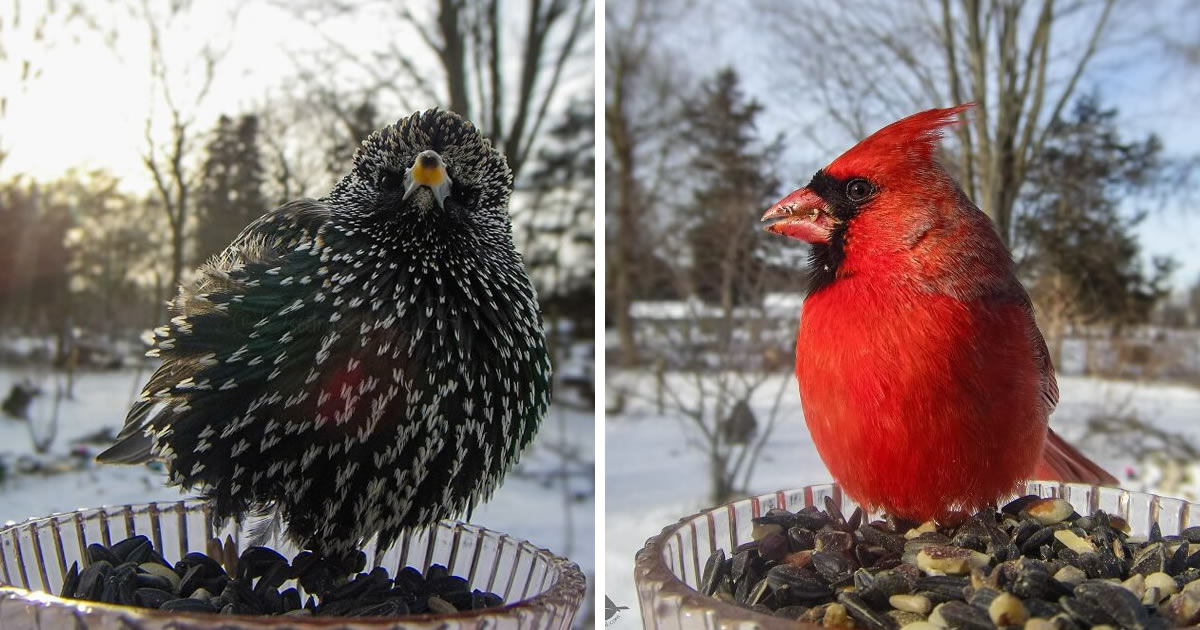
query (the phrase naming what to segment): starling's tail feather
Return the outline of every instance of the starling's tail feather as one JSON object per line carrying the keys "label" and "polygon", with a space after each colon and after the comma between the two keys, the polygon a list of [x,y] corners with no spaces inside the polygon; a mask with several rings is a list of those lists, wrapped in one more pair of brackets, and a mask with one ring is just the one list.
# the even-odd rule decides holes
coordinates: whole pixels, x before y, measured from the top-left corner
{"label": "starling's tail feather", "polygon": [[1041,462],[1035,470],[1035,478],[1100,485],[1119,485],[1117,479],[1097,465],[1051,430],[1048,429],[1046,442]]}
{"label": "starling's tail feather", "polygon": [[134,404],[127,416],[125,424],[111,447],[97,455],[96,460],[103,463],[120,464],[135,464],[144,463],[153,458],[152,454],[153,440],[144,433],[149,421],[161,407],[162,403],[156,400],[143,400]]}
{"label": "starling's tail feather", "polygon": [[152,440],[148,436],[138,435],[122,439],[106,450],[95,456],[98,462],[109,464],[136,464],[143,463],[151,459]]}

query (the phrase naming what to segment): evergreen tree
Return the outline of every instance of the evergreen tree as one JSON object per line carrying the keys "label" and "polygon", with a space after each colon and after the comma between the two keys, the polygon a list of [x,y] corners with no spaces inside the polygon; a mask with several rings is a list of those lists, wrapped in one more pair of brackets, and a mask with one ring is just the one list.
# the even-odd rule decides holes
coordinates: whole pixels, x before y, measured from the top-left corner
{"label": "evergreen tree", "polygon": [[106,171],[99,170],[86,173],[71,173],[56,185],[61,195],[70,199],[74,209],[74,225],[66,234],[71,295],[75,311],[88,314],[87,329],[108,333],[135,330],[160,323],[144,319],[153,310],[157,294],[140,281],[160,260],[161,252],[155,238],[161,215],[144,200],[120,191],[118,179]]}
{"label": "evergreen tree", "polygon": [[1057,359],[1063,333],[1068,325],[1103,324],[1114,326],[1145,321],[1154,305],[1170,291],[1166,283],[1176,262],[1168,258],[1154,258],[1149,269],[1142,262],[1142,250],[1133,230],[1147,216],[1145,211],[1130,212],[1121,206],[1134,193],[1147,190],[1162,178],[1161,142],[1154,134],[1134,142],[1123,140],[1116,126],[1116,109],[1103,109],[1093,95],[1078,100],[1069,118],[1053,121],[1042,157],[1031,166],[1029,184],[1023,194],[1014,245],[1020,273],[1038,309],[1039,321]]}
{"label": "evergreen tree", "polygon": [[[385,126],[378,109],[372,101],[365,98],[358,105],[346,110],[334,106],[335,122],[329,132],[331,143],[328,147],[326,168],[331,175],[340,178],[346,171],[348,166],[352,163],[354,154],[362,141],[378,128]],[[334,100],[340,98],[335,95]]]}
{"label": "evergreen tree", "polygon": [[756,128],[756,120],[763,107],[756,101],[746,98],[740,87],[737,73],[727,68],[701,86],[697,95],[686,102],[683,111],[683,140],[691,149],[690,167],[694,178],[700,183],[684,213],[695,221],[687,231],[691,256],[690,291],[706,301],[716,303],[728,314],[736,304],[759,299],[763,287],[765,248],[773,246],[758,228],[758,218],[776,198],[780,184],[772,168],[781,151],[782,138],[764,144]]}
{"label": "evergreen tree", "polygon": [[21,328],[32,334],[55,334],[60,340],[58,351],[62,351],[62,339],[70,322],[68,295],[69,274],[67,268],[66,235],[73,222],[72,209],[67,201],[55,195],[52,186],[15,179],[0,186],[0,272],[0,323]]}
{"label": "evergreen tree", "polygon": [[197,264],[222,251],[243,228],[268,210],[262,191],[264,175],[258,137],[258,119],[255,114],[242,115],[236,122],[228,116],[221,116],[208,146],[203,168],[203,178],[199,188],[196,209],[195,253],[193,261]]}
{"label": "evergreen tree", "polygon": [[[547,313],[581,323],[592,319],[594,311],[594,167],[595,155],[593,106],[589,100],[576,100],[547,132],[547,147],[542,149],[528,180],[534,194],[534,201],[527,217],[518,216],[520,244],[527,267],[539,291],[539,298]],[[591,335],[590,331],[580,330],[581,334]]]}

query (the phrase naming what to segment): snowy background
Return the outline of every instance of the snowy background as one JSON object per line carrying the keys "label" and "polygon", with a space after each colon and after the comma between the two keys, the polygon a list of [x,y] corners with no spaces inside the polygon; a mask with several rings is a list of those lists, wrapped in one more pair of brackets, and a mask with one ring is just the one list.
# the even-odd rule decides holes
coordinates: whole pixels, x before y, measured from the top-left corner
{"label": "snowy background", "polygon": [[[612,618],[608,628],[639,628],[640,620],[633,574],[633,557],[649,538],[679,519],[712,506],[706,504],[708,467],[703,451],[685,446],[685,437],[694,429],[678,420],[658,415],[650,398],[631,395],[622,414],[606,416],[605,444],[622,446],[606,448],[605,594],[618,605],[631,607]],[[1158,427],[1183,434],[1200,444],[1200,390],[1192,387],[1059,376],[1061,401],[1050,422],[1057,432],[1123,481],[1125,489],[1153,492],[1194,500],[1200,499],[1200,463],[1192,464],[1191,481],[1179,484],[1180,471],[1165,470],[1152,461],[1136,461],[1094,437],[1085,436],[1088,418],[1103,414],[1132,413]],[[806,430],[794,377],[780,375],[761,389],[750,402],[757,415],[767,415],[779,386],[786,386],[779,421],[761,455],[762,462],[745,494],[752,495],[831,481]],[[647,393],[653,377],[638,371],[611,371],[606,382],[610,394],[622,389]]]}

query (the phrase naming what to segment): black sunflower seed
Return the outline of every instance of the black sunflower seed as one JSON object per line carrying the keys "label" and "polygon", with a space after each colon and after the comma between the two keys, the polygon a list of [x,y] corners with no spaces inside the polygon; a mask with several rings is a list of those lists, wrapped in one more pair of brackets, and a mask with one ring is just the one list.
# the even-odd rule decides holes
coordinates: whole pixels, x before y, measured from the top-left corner
{"label": "black sunflower seed", "polygon": [[1144,575],[1149,575],[1156,572],[1164,572],[1169,560],[1165,544],[1161,542],[1150,542],[1134,555],[1130,567],[1130,573],[1136,573]]}
{"label": "black sunflower seed", "polygon": [[789,619],[798,620],[809,610],[808,607],[800,605],[788,605],[777,609],[772,613],[776,616]]}
{"label": "black sunflower seed", "polygon": [[865,541],[873,545],[881,547],[895,553],[903,553],[905,545],[905,540],[902,536],[886,532],[869,524],[857,528]]}
{"label": "black sunflower seed", "polygon": [[[458,576],[448,575],[447,576],[434,580],[429,581],[431,591],[435,594],[441,596],[454,593],[464,592],[469,593],[470,591],[469,583],[465,579]],[[369,586],[372,585],[372,577],[378,578],[377,574],[376,576],[369,576],[365,579],[359,579]]]}
{"label": "black sunflower seed", "polygon": [[473,595],[468,591],[457,591],[437,596],[454,606],[458,610],[471,610],[473,603]]}
{"label": "black sunflower seed", "polygon": [[175,594],[165,590],[154,588],[138,588],[135,592],[135,605],[141,607],[159,609],[165,602],[178,598]]}
{"label": "black sunflower seed", "polygon": [[238,560],[237,578],[256,578],[262,576],[273,567],[289,564],[287,559],[276,551],[267,547],[257,546],[252,546],[243,551]]}
{"label": "black sunflower seed", "polygon": [[831,522],[830,518],[824,514],[817,511],[807,512],[803,511],[795,513],[796,525],[814,532],[825,526]]}
{"label": "black sunflower seed", "polygon": [[1118,585],[1101,581],[1086,581],[1075,587],[1074,594],[1077,599],[1102,611],[1122,628],[1142,630],[1149,622],[1149,616],[1139,598],[1128,590]]}
{"label": "black sunflower seed", "polygon": [[1092,603],[1073,597],[1064,597],[1059,602],[1065,612],[1084,628],[1103,625],[1116,625],[1114,620],[1101,609]]}
{"label": "black sunflower seed", "polygon": [[825,496],[824,501],[825,511],[834,526],[843,526],[846,524],[846,520],[839,506],[831,496]]}
{"label": "black sunflower seed", "polygon": [[986,612],[960,601],[950,601],[938,606],[936,610],[951,630],[994,630],[995,626]]}
{"label": "black sunflower seed", "polygon": [[815,534],[808,529],[798,526],[794,526],[789,529],[787,534],[791,551],[801,551],[814,549],[816,543]]}
{"label": "black sunflower seed", "polygon": [[189,598],[180,598],[163,602],[159,607],[160,610],[178,612],[216,612],[219,610],[208,602],[198,600]]}
{"label": "black sunflower seed", "polygon": [[1035,533],[1042,529],[1041,524],[1035,520],[1026,518],[1020,521],[1012,531],[1011,541],[1018,546],[1023,544]]}
{"label": "black sunflower seed", "polygon": [[1020,547],[1021,551],[1024,555],[1033,555],[1037,554],[1042,546],[1050,544],[1054,539],[1054,532],[1058,529],[1054,526],[1045,526],[1030,535]]}
{"label": "black sunflower seed", "polygon": [[104,601],[100,599],[104,591],[107,577],[113,568],[110,562],[104,560],[100,560],[91,564],[79,574],[78,583],[75,589],[75,598],[96,601]]}
{"label": "black sunflower seed", "polygon": [[1187,568],[1187,564],[1189,544],[1185,542],[1178,545],[1175,551],[1169,557],[1166,564],[1166,573],[1173,575],[1182,572]]}
{"label": "black sunflower seed", "polygon": [[114,544],[111,548],[112,554],[118,558],[120,562],[133,562],[138,565],[150,559],[153,549],[151,541],[145,535],[137,535]]}
{"label": "black sunflower seed", "polygon": [[409,609],[407,605],[403,600],[395,599],[382,601],[373,603],[369,603],[349,610],[347,616],[365,617],[384,616],[400,616],[409,614]]}
{"label": "black sunflower seed", "polygon": [[80,575],[78,561],[72,563],[72,564],[64,578],[63,584],[60,590],[60,597],[69,598],[76,597],[76,590],[79,584]]}
{"label": "black sunflower seed", "polygon": [[1026,495],[1013,500],[1000,509],[1004,514],[1018,515],[1030,504],[1041,499],[1041,497],[1034,495]]}
{"label": "black sunflower seed", "polygon": [[730,567],[730,573],[735,580],[742,580],[745,576],[749,575],[753,577],[757,566],[761,564],[759,561],[759,555],[756,548],[751,550],[743,551],[733,554],[732,561]]}
{"label": "black sunflower seed", "polygon": [[1045,619],[1049,619],[1063,612],[1062,606],[1040,599],[1032,598],[1023,600],[1023,602],[1031,617],[1040,617]]}
{"label": "black sunflower seed", "polygon": [[762,516],[752,519],[753,525],[778,525],[782,530],[786,530],[796,525],[796,517],[791,513],[785,510],[773,509]]}
{"label": "black sunflower seed", "polygon": [[788,537],[784,534],[780,533],[772,533],[762,539],[759,546],[758,551],[761,558],[766,561],[776,561],[780,560],[790,552]]}
{"label": "black sunflower seed", "polygon": [[877,612],[861,598],[850,592],[842,592],[838,594],[838,602],[842,604],[853,619],[869,630],[893,630],[898,626],[892,618]]}
{"label": "black sunflower seed", "polygon": [[766,575],[767,584],[777,590],[787,589],[787,596],[779,599],[788,599],[799,603],[818,602],[832,596],[832,591],[827,582],[810,570],[787,565],[777,565],[769,570]]}
{"label": "black sunflower seed", "polygon": [[294,574],[291,568],[286,563],[281,565],[274,565],[268,568],[264,574],[258,578],[254,585],[254,592],[260,596],[269,592],[278,592],[279,587],[288,580],[293,578]]}
{"label": "black sunflower seed", "polygon": [[826,551],[812,553],[812,563],[815,570],[833,586],[837,586],[850,580],[854,566],[850,559],[840,552]]}
{"label": "black sunflower seed", "polygon": [[206,579],[226,575],[224,568],[215,560],[202,553],[196,552],[192,552],[184,556],[175,566],[175,570],[182,575],[186,573],[192,566],[198,567],[198,574],[202,579]]}
{"label": "black sunflower seed", "polygon": [[[114,568],[107,578],[112,590],[112,599],[106,599],[106,601],[123,605],[135,605],[135,593],[137,589],[136,570],[136,565],[130,562]],[[106,592],[109,586],[106,585]]]}
{"label": "black sunflower seed", "polygon": [[984,587],[975,589],[968,599],[968,603],[973,606],[980,608],[986,611],[993,601],[1001,592],[988,587]]}
{"label": "black sunflower seed", "polygon": [[729,569],[727,565],[724,550],[719,549],[711,555],[705,563],[700,586],[700,591],[707,596],[712,596],[716,591],[717,586],[724,577],[729,574]]}
{"label": "black sunflower seed", "polygon": [[834,551],[843,552],[850,551],[855,542],[854,537],[851,533],[844,531],[836,530],[828,527],[820,530],[815,534],[815,549],[818,551]]}
{"label": "black sunflower seed", "polygon": [[94,543],[87,546],[87,554],[88,564],[93,564],[102,561],[107,562],[111,567],[119,564],[123,561],[109,549],[97,543]]}
{"label": "black sunflower seed", "polygon": [[169,579],[163,576],[144,572],[140,572],[135,575],[136,585],[140,588],[152,588],[170,592],[173,591],[173,584]]}
{"label": "black sunflower seed", "polygon": [[[60,591],[65,597],[171,611],[251,615],[277,615],[301,610],[306,614],[357,616],[400,615],[490,608],[504,604],[501,596],[472,589],[464,578],[452,576],[444,566],[433,565],[425,576],[412,567],[404,567],[393,580],[381,566],[364,573],[365,553],[353,553],[336,563],[302,551],[290,564],[285,557],[268,548],[252,547],[236,559],[235,577],[230,577],[216,560],[200,552],[189,553],[171,568],[146,537],[134,536],[107,547],[98,544],[86,551],[91,563],[81,571],[77,562],[65,573]],[[716,591],[735,588],[727,572],[731,563],[721,557],[715,564],[724,573]],[[302,586],[314,592],[301,606],[301,593],[295,587],[280,591],[280,587],[297,576]],[[778,605],[770,591],[755,595],[757,605]],[[832,591],[810,570],[811,577],[823,591],[820,599],[832,599]],[[767,567],[757,558],[749,570],[763,574]],[[346,566],[360,569],[347,580]],[[171,572],[180,577],[173,582]],[[121,561],[114,565],[109,558]]]}
{"label": "black sunflower seed", "polygon": [[913,590],[928,597],[933,601],[940,602],[964,599],[964,590],[969,584],[969,578],[954,576],[925,576],[917,579]]}

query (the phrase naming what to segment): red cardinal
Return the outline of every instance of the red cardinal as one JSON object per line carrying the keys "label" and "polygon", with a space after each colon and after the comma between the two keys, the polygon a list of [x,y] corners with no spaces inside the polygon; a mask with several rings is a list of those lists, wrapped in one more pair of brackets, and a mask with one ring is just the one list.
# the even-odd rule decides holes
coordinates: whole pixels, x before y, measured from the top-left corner
{"label": "red cardinal", "polygon": [[946,518],[952,510],[977,510],[1011,493],[1023,479],[1042,478],[1116,485],[1117,481],[1048,429],[1047,421],[1059,398],[1054,371],[1045,343],[1035,323],[1030,300],[1014,273],[1013,259],[988,219],[932,157],[942,129],[971,105],[917,113],[881,129],[816,173],[810,183],[771,207],[763,217],[769,231],[812,244],[812,279],[802,314],[796,348],[796,371],[806,422],[823,461],[847,493],[862,504],[910,519]]}

